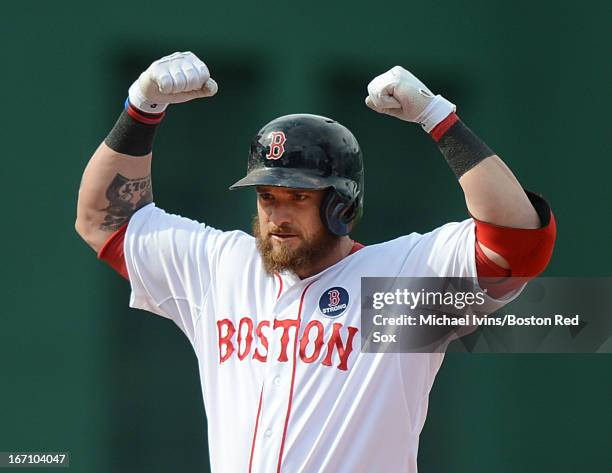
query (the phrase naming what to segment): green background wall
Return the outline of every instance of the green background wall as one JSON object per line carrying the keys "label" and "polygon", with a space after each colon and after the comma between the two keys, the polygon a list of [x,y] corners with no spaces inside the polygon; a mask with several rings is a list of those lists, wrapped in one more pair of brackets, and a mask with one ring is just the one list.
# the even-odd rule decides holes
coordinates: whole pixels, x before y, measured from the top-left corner
{"label": "green background wall", "polygon": [[[553,205],[560,234],[547,276],[609,276],[611,251],[609,119],[610,101],[610,2],[443,1],[337,2],[167,2],[152,0],[145,2],[33,2],[23,6],[4,5],[0,17],[2,132],[2,245],[0,325],[0,451],[23,450],[71,451],[73,472],[208,472],[205,424],[195,357],[186,338],[168,321],[128,308],[129,285],[98,260],[73,231],[77,190],[82,168],[119,113],[129,85],[154,58],[178,50],[193,50],[207,62],[221,89],[216,98],[172,108],[157,137],[154,165],[155,199],[159,206],[223,229],[247,228],[255,203],[250,192],[229,193],[225,188],[244,173],[249,140],[260,125],[280,114],[308,112],[332,116],[352,129],[362,144],[367,164],[365,218],[354,236],[366,245],[467,217],[461,190],[433,144],[417,127],[373,113],[363,105],[368,80],[399,63],[459,105],[460,115],[507,161],[525,187],[542,192]],[[421,472],[578,473],[608,471],[612,462],[612,358],[608,355],[453,355],[446,359],[432,391],[429,415],[421,440],[419,463]]]}

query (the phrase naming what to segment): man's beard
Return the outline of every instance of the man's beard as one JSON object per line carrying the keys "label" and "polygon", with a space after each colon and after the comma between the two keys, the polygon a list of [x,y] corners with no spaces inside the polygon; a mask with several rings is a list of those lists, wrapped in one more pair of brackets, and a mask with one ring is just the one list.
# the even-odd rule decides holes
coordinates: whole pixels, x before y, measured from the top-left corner
{"label": "man's beard", "polygon": [[329,254],[339,242],[340,238],[324,228],[313,236],[305,241],[300,234],[296,235],[302,243],[299,247],[293,249],[281,244],[275,246],[271,240],[270,233],[287,233],[296,234],[292,228],[282,226],[274,228],[266,235],[261,235],[260,225],[258,215],[254,215],[252,227],[253,233],[256,239],[257,247],[260,253],[265,270],[270,274],[286,271],[290,271],[297,274],[301,270],[308,269],[315,263]]}

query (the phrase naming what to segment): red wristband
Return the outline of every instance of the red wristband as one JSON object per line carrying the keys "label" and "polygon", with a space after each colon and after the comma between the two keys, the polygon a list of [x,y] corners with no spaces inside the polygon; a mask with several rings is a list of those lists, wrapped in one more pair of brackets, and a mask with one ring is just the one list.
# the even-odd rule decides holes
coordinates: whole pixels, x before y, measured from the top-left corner
{"label": "red wristband", "polygon": [[430,134],[434,141],[438,142],[442,137],[451,127],[454,124],[460,119],[455,112],[452,112],[443,120],[437,125],[433,129]]}
{"label": "red wristband", "polygon": [[125,105],[125,109],[128,114],[135,120],[141,123],[149,125],[156,125],[160,123],[165,116],[165,112],[155,114],[151,113],[144,112],[138,109],[131,104],[127,98]]}

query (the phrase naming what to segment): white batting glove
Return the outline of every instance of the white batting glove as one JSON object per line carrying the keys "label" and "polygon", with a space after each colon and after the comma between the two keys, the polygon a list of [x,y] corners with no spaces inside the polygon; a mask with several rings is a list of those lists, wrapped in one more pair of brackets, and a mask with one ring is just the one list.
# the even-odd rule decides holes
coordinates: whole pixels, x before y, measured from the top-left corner
{"label": "white batting glove", "polygon": [[139,77],[132,85],[129,90],[129,100],[132,105],[143,112],[152,113],[162,113],[169,104],[185,102],[196,98],[209,97],[217,93],[218,88],[217,84],[210,76],[208,68],[200,59],[191,52],[176,52],[152,63]]}
{"label": "white batting glove", "polygon": [[419,123],[423,128],[428,133],[451,113],[456,110],[456,106],[440,95],[435,95],[415,76],[401,66],[396,66],[375,78],[368,84],[367,90],[366,105],[377,112],[387,114],[411,122]]}

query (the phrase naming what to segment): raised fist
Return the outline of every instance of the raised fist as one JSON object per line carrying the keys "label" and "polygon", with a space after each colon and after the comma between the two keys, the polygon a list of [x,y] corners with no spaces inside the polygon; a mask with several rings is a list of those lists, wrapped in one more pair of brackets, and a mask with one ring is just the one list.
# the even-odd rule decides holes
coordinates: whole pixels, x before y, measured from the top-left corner
{"label": "raised fist", "polygon": [[216,83],[210,76],[208,68],[197,56],[190,52],[176,52],[152,63],[139,77],[132,85],[129,90],[129,99],[131,104],[143,112],[152,113],[160,113],[164,111],[168,104],[185,102],[193,99],[212,96],[217,92],[218,88]]}
{"label": "raised fist", "polygon": [[385,73],[374,78],[368,85],[367,90],[366,105],[377,112],[387,114],[407,121],[421,124],[425,131],[429,132],[440,122],[456,109],[455,105],[439,95],[435,95],[415,76],[401,66],[396,66]]}

